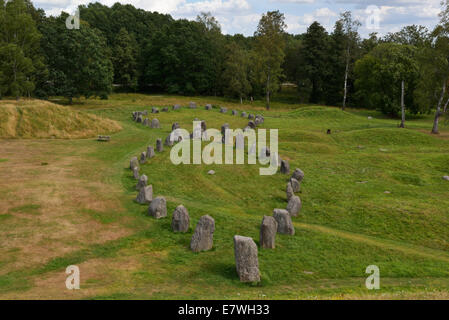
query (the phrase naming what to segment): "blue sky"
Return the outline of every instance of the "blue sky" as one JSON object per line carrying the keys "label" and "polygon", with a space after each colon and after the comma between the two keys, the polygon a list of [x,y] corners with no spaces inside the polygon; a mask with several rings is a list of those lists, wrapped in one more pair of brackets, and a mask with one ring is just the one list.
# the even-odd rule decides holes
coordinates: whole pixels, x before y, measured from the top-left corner
{"label": "blue sky", "polygon": [[[97,0],[102,3],[109,6],[116,2],[127,3],[146,10],[172,14],[175,18],[195,19],[196,15],[203,11],[212,13],[221,24],[223,32],[230,34],[241,33],[247,35],[253,34],[262,13],[273,10],[280,10],[286,16],[287,31],[291,33],[303,33],[313,21],[318,21],[330,31],[341,12],[350,10],[362,24],[359,30],[362,36],[366,37],[370,32],[378,32],[382,34],[398,31],[404,26],[414,24],[420,24],[432,29],[438,22],[438,14],[440,10],[440,0],[119,0]],[[86,0],[39,0],[33,2],[36,6],[44,9],[49,14],[59,14],[62,10],[72,13],[79,4],[85,4],[92,1]],[[379,21],[378,29],[370,28],[367,22],[374,21],[373,17]]]}

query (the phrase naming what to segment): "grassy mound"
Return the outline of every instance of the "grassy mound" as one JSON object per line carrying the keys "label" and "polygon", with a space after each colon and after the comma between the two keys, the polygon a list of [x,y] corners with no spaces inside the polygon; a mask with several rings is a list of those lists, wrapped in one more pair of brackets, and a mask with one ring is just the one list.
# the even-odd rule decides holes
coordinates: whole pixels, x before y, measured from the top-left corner
{"label": "grassy mound", "polygon": [[46,101],[36,100],[28,101],[0,101],[0,138],[59,138],[68,139],[93,137],[100,134],[110,134],[121,130],[121,126],[115,121],[98,117],[98,116],[72,110],[70,108],[57,105]]}

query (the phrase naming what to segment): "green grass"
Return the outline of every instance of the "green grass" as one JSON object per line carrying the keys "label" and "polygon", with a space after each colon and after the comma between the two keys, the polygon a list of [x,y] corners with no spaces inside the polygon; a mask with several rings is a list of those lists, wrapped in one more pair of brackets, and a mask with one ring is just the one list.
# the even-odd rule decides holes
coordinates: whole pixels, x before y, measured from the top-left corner
{"label": "green grass", "polygon": [[[449,173],[449,140],[427,134],[431,127],[431,116],[417,117],[406,122],[407,129],[397,129],[397,122],[372,111],[349,110],[344,112],[336,108],[275,103],[272,111],[261,110],[262,102],[243,106],[223,99],[117,94],[106,100],[80,100],[71,108],[118,121],[123,129],[112,136],[109,144],[101,144],[91,140],[72,140],[69,144],[90,147],[89,159],[101,161],[110,173],[102,178],[104,183],[121,187],[121,198],[125,211],[109,212],[82,209],[79,214],[86,214],[102,224],[121,223],[135,232],[130,236],[73,252],[36,267],[21,277],[14,273],[0,277],[0,292],[29,289],[28,277],[42,275],[93,259],[135,259],[139,266],[133,271],[115,270],[113,286],[96,279],[85,283],[90,288],[107,286],[107,293],[85,297],[95,299],[172,299],[177,298],[200,299],[212,298],[291,299],[396,294],[402,295],[431,292],[436,295],[449,293],[449,183],[441,178]],[[232,128],[243,128],[249,120],[229,115],[232,108],[265,114],[265,122],[262,128],[279,128],[280,156],[289,159],[291,168],[301,168],[306,176],[299,195],[304,203],[300,216],[294,219],[296,236],[277,235],[275,250],[258,250],[262,282],[256,286],[240,283],[236,274],[233,251],[233,235],[251,236],[258,243],[260,223],[264,215],[271,215],[273,208],[286,208],[285,187],[288,176],[277,174],[273,176],[259,176],[259,166],[247,165],[173,165],[169,159],[170,149],[166,147],[141,168],[153,186],[155,196],[166,196],[169,218],[156,220],[146,215],[147,207],[135,203],[135,181],[128,167],[131,156],[137,156],[159,138],[165,139],[174,121],[190,131],[194,117],[205,120],[209,128],[220,128],[223,123],[229,123]],[[196,222],[206,213],[215,218],[214,250],[197,254],[191,252],[188,247]],[[162,129],[149,129],[132,121],[130,112],[179,103],[186,105],[190,101],[198,101],[199,107],[195,110],[184,109],[149,116],[161,120]],[[191,229],[187,234],[176,234],[170,231],[170,216],[178,204],[182,204],[190,211]],[[366,266],[374,264],[380,266],[382,290],[370,293],[364,287]],[[203,106],[206,102],[230,107],[228,114],[220,114],[217,110],[205,111]],[[25,207],[12,208],[11,212],[35,212],[40,208]],[[215,176],[206,174],[211,169],[216,171]],[[327,129],[333,130],[331,135],[326,134]]]}

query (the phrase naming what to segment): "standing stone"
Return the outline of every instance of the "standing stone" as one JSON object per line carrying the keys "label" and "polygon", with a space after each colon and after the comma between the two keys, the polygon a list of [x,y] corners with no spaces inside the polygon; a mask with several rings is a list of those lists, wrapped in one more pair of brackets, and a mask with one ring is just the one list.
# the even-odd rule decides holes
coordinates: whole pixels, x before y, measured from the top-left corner
{"label": "standing stone", "polygon": [[143,122],[143,125],[146,126],[150,126],[150,122],[149,118],[145,118]]}
{"label": "standing stone", "polygon": [[300,185],[299,181],[294,178],[291,178],[290,181],[292,188],[294,193],[296,193],[300,191]]}
{"label": "standing stone", "polygon": [[165,146],[172,147],[174,145],[174,141],[171,140],[171,134],[169,134],[166,138],[164,144]]}
{"label": "standing stone", "polygon": [[151,128],[155,129],[155,128],[159,129],[160,128],[160,124],[158,118],[157,120],[156,118],[152,120],[151,124]]}
{"label": "standing stone", "polygon": [[178,110],[182,107],[178,104],[175,104],[172,108],[174,110]]}
{"label": "standing stone", "polygon": [[145,175],[143,175],[139,177],[139,180],[136,186],[136,190],[139,191],[142,189],[140,188],[146,187],[148,182],[148,177]]}
{"label": "standing stone", "polygon": [[248,122],[248,127],[250,127],[252,129],[256,129],[256,126],[255,122],[251,120],[251,121]]}
{"label": "standing stone", "polygon": [[294,193],[291,182],[288,182],[287,185],[286,189],[287,201],[289,201],[294,195]]}
{"label": "standing stone", "polygon": [[159,137],[156,142],[156,151],[158,152],[162,152],[163,150],[162,140]]}
{"label": "standing stone", "polygon": [[247,117],[247,113],[246,112],[242,112],[241,114],[241,118],[242,117],[246,118]]}
{"label": "standing stone", "polygon": [[235,116],[239,113],[235,110],[232,110],[232,115]]}
{"label": "standing stone", "polygon": [[180,128],[180,126],[178,122],[176,122],[172,124],[172,131],[173,131]]}
{"label": "standing stone", "polygon": [[262,248],[270,249],[274,249],[275,247],[275,239],[277,231],[278,224],[277,222],[273,217],[269,216],[264,216],[262,222],[260,232],[260,239],[259,243]]}
{"label": "standing stone", "polygon": [[189,215],[187,210],[183,205],[179,205],[175,210],[173,213],[171,226],[173,231],[176,232],[182,232],[184,233],[188,231],[190,226],[190,220]]}
{"label": "standing stone", "polygon": [[220,113],[227,113],[227,108],[220,108]]}
{"label": "standing stone", "polygon": [[260,124],[264,123],[264,117],[261,115],[256,115],[255,118],[256,121],[257,119]]}
{"label": "standing stone", "polygon": [[283,209],[274,209],[273,216],[277,223],[278,223],[277,232],[283,234],[293,235],[295,234],[295,230],[292,222],[291,217],[288,211]]}
{"label": "standing stone", "polygon": [[256,117],[254,121],[254,124],[257,126],[261,124],[259,123],[261,123],[259,118]]}
{"label": "standing stone", "polygon": [[134,179],[139,180],[140,176],[139,173],[139,167],[134,167],[133,171],[133,175]]}
{"label": "standing stone", "polygon": [[152,146],[148,146],[147,148],[146,155],[147,159],[150,159],[154,157],[155,155],[154,148]]}
{"label": "standing stone", "polygon": [[153,198],[153,190],[152,185],[150,185],[141,188],[138,195],[137,194],[136,202],[140,204],[148,204],[152,202]]}
{"label": "standing stone", "polygon": [[194,102],[190,102],[189,104],[189,108],[192,109],[196,109],[197,107],[196,103]]}
{"label": "standing stone", "polygon": [[258,259],[258,250],[256,245],[252,238],[235,235],[234,238],[234,248],[236,265],[236,269],[239,276],[241,282],[260,282],[260,277]]}
{"label": "standing stone", "polygon": [[140,164],[142,164],[146,163],[147,156],[145,151],[141,153],[140,160]]}
{"label": "standing stone", "polygon": [[162,110],[162,112],[168,112],[168,107],[164,107]]}
{"label": "standing stone", "polygon": [[243,134],[239,133],[238,133],[236,137],[235,143],[236,147],[237,148],[235,149],[244,150],[245,145],[244,141],[244,137]]}
{"label": "standing stone", "polygon": [[304,177],[304,172],[298,168],[297,167],[292,175],[292,178],[296,179],[297,181],[301,183]]}
{"label": "standing stone", "polygon": [[159,109],[155,107],[152,107],[152,109],[151,113],[159,113]]}
{"label": "standing stone", "polygon": [[151,203],[148,210],[149,215],[157,219],[159,219],[167,216],[167,214],[166,201],[164,197],[156,197]]}
{"label": "standing stone", "polygon": [[229,124],[226,123],[222,125],[221,128],[221,133],[224,138],[225,134],[225,133],[227,129],[231,129],[230,128]]}
{"label": "standing stone", "polygon": [[443,176],[443,179],[447,181],[449,181],[449,176]]}
{"label": "standing stone", "polygon": [[293,195],[290,199],[287,206],[287,210],[292,217],[297,217],[301,209],[302,205],[301,201],[299,197],[295,195]]}
{"label": "standing stone", "polygon": [[212,105],[210,104],[206,104],[205,109],[206,110],[211,110],[212,109]]}
{"label": "standing stone", "polygon": [[290,172],[290,168],[288,160],[282,160],[281,163],[281,170],[280,170],[282,174],[289,174]]}
{"label": "standing stone", "polygon": [[143,121],[143,116],[141,115],[140,114],[137,118],[136,122],[138,123],[142,123]]}
{"label": "standing stone", "polygon": [[213,245],[213,234],[215,230],[215,222],[213,218],[207,215],[201,217],[195,229],[195,231],[192,237],[190,245],[191,250],[194,252],[206,251],[211,249]]}
{"label": "standing stone", "polygon": [[249,120],[254,119],[254,115],[252,114],[248,114],[248,118]]}
{"label": "standing stone", "polygon": [[201,121],[201,128],[202,132],[205,132],[207,130],[207,126],[205,121],[203,121],[205,120]]}
{"label": "standing stone", "polygon": [[132,170],[136,167],[138,167],[138,161],[137,157],[133,157],[130,161],[130,169]]}

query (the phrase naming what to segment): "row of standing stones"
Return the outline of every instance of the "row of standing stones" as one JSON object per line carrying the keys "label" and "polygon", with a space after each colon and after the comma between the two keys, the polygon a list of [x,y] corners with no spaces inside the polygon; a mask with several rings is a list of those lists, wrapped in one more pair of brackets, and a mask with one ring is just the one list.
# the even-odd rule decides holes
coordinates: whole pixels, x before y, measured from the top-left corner
{"label": "row of standing stones", "polygon": [[[274,209],[272,216],[264,216],[260,228],[259,246],[263,249],[275,249],[276,234],[294,235],[295,231],[291,217],[297,217],[302,207],[301,199],[294,194],[299,192],[301,183],[304,177],[303,171],[297,168],[293,173],[287,184],[286,193],[288,203],[286,209]],[[130,162],[130,168],[133,172],[133,176],[138,181],[136,187],[138,194],[135,201],[140,204],[148,205],[148,215],[158,219],[167,217],[167,207],[166,200],[162,195],[153,199],[153,186],[148,184],[148,176],[139,174],[139,164],[143,164],[156,155],[153,146],[148,146],[146,151],[141,153],[140,160],[134,156]],[[260,282],[260,275],[258,257],[258,247],[252,238],[234,235],[234,252],[237,273],[241,282]],[[215,229],[215,221],[211,216],[205,215],[200,218],[193,233],[190,244],[190,249],[194,252],[209,251],[213,246],[213,236]],[[173,212],[171,225],[173,232],[187,233],[190,228],[190,218],[187,208],[180,204]],[[249,114],[242,112],[241,116],[250,119],[247,127],[254,129],[258,125],[264,122],[263,116]],[[149,119],[143,119],[143,115],[148,115],[148,111],[134,111],[133,120],[139,123],[149,123]],[[280,173],[289,175],[290,171],[289,161],[279,159]],[[162,139],[158,138],[156,142],[156,152],[163,152]],[[149,126],[153,128],[161,128],[158,119],[153,119]],[[165,142],[166,147],[174,145],[169,135]],[[264,156],[270,157],[270,150],[266,147],[262,152]],[[201,132],[206,131],[206,122],[201,120]],[[225,123],[221,129],[223,136],[225,130],[230,126]],[[172,131],[180,128],[178,123],[173,123]],[[189,108],[196,109],[196,103],[190,103]],[[153,108],[151,113],[159,113],[159,108]],[[227,113],[227,108],[220,108],[220,113]],[[212,106],[208,103],[205,110],[211,110]],[[177,110],[182,107],[175,105],[172,110]],[[231,115],[237,115],[237,111],[233,110]],[[163,108],[162,112],[167,112],[169,108]]]}

